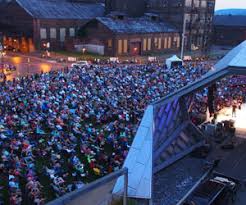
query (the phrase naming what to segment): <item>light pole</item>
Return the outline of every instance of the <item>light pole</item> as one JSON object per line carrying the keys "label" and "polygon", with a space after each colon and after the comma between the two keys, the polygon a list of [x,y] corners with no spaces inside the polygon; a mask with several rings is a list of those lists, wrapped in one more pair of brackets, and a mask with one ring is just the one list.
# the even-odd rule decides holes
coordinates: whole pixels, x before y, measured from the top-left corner
{"label": "light pole", "polygon": [[4,67],[3,62],[4,52],[2,44],[0,42],[0,51],[1,65],[1,70],[3,74],[4,72]]}
{"label": "light pole", "polygon": [[27,59],[28,65],[27,70],[27,74],[29,77],[29,73],[30,67],[29,69],[30,65],[30,58]]}
{"label": "light pole", "polygon": [[3,74],[4,72],[3,59],[3,53],[4,52],[0,51],[1,63],[1,70]]}
{"label": "light pole", "polygon": [[182,38],[181,53],[181,60],[183,60],[184,54],[184,45],[185,47],[184,43],[185,45],[186,31],[186,14],[184,14],[183,29]]}

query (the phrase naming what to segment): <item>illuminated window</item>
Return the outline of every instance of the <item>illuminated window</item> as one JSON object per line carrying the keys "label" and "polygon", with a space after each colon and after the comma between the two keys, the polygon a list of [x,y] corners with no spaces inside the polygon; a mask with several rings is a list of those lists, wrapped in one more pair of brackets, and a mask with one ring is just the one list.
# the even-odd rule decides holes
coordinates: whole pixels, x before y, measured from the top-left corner
{"label": "illuminated window", "polygon": [[122,54],[122,40],[118,40],[118,54]]}
{"label": "illuminated window", "polygon": [[168,47],[167,37],[165,37],[164,40],[164,48],[167,49]]}
{"label": "illuminated window", "polygon": [[128,49],[128,41],[126,40],[124,40],[123,52],[126,53],[127,53]]}
{"label": "illuminated window", "polygon": [[146,51],[147,49],[147,39],[145,39],[147,38],[143,39],[143,51]]}
{"label": "illuminated window", "polygon": [[177,42],[176,46],[177,44],[177,48],[180,48],[180,37],[178,37],[180,36],[176,37]]}
{"label": "illuminated window", "polygon": [[109,39],[107,44],[108,48],[112,48],[112,39]]}
{"label": "illuminated window", "polygon": [[151,38],[148,38],[148,50],[151,50]]}
{"label": "illuminated window", "polygon": [[158,46],[158,38],[154,38],[154,45],[156,49]]}
{"label": "illuminated window", "polygon": [[162,49],[161,48],[162,39],[160,38],[158,38],[158,49]]}
{"label": "illuminated window", "polygon": [[180,46],[180,37],[179,36],[175,36],[173,39],[173,46],[179,48]]}
{"label": "illuminated window", "polygon": [[168,49],[170,49],[172,44],[172,38],[170,37],[168,37]]}

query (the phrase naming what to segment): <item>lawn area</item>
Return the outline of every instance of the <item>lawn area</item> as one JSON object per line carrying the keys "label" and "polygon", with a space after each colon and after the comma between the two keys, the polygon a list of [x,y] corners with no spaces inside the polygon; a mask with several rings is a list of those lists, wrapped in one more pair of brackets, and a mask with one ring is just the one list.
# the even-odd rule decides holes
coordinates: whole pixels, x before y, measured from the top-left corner
{"label": "lawn area", "polygon": [[89,53],[82,54],[82,52],[77,52],[73,51],[75,52],[69,51],[56,51],[55,54],[60,55],[62,55],[68,57],[75,57],[79,59],[77,60],[87,60],[96,59],[94,58],[104,60],[106,60],[110,58],[107,56],[103,56],[95,54]]}

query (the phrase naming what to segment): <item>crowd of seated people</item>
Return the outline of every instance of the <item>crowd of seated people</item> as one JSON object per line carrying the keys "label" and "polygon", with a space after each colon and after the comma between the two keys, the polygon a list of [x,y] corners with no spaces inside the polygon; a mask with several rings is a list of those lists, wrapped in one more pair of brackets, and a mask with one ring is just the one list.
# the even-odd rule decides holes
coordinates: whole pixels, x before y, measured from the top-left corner
{"label": "crowd of seated people", "polygon": [[[214,109],[214,113],[211,113],[212,115],[217,113],[224,108],[232,107],[235,105],[237,109],[241,109],[241,105],[246,102],[246,77],[240,76],[231,76],[233,77],[228,77],[221,80],[216,83],[216,88],[214,92],[214,99],[213,103]],[[197,115],[198,117],[200,115],[205,116],[200,118],[203,118],[207,116],[208,108],[208,90],[207,88],[195,94],[195,98],[193,100],[191,111],[191,113],[194,118],[195,125],[196,124],[200,124],[196,122],[202,122],[197,119]]]}
{"label": "crowd of seated people", "polygon": [[224,108],[225,107],[232,107],[234,101],[235,102],[236,100],[237,108],[239,108],[239,110],[243,102],[244,103],[245,103],[246,91],[246,78],[241,76],[233,76],[233,77],[222,79],[218,84],[218,90],[216,98],[216,110],[218,111]]}
{"label": "crowd of seated people", "polygon": [[196,80],[209,70],[211,66],[207,63],[202,62],[169,69],[164,66],[156,65],[136,65],[96,66],[80,69],[72,69],[65,73],[59,71],[30,76],[2,83],[0,90],[0,170],[1,168],[0,179],[7,179],[9,182],[7,187],[10,204],[43,204],[47,201],[83,186],[84,184],[121,168],[135,134],[138,125],[143,115],[144,110],[148,104]]}

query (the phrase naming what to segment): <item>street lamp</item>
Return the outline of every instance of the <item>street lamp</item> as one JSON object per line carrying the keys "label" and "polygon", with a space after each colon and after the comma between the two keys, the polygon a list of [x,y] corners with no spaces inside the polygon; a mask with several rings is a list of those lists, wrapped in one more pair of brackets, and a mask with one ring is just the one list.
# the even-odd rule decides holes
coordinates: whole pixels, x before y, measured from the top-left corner
{"label": "street lamp", "polygon": [[86,50],[86,48],[83,48],[82,51],[83,54],[85,54]]}

